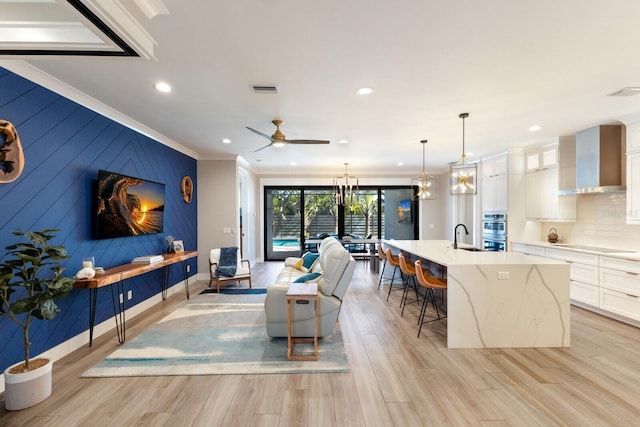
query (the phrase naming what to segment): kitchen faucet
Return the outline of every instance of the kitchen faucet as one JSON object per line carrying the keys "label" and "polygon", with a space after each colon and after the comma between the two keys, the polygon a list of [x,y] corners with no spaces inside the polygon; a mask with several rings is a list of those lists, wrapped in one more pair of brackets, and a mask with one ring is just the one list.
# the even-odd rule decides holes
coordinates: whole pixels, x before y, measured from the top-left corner
{"label": "kitchen faucet", "polygon": [[465,225],[461,223],[460,223],[456,225],[454,229],[454,237],[453,248],[456,249],[457,249],[457,233],[458,227],[462,226],[463,227],[466,234],[467,235],[469,234],[467,229]]}

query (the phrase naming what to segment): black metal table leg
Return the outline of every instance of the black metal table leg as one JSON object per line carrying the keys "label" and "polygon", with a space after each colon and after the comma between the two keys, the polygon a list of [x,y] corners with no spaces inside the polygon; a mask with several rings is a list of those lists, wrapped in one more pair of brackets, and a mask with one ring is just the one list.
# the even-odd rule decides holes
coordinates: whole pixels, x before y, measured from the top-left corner
{"label": "black metal table leg", "polygon": [[167,296],[169,277],[169,270],[170,266],[168,265],[162,268],[162,280],[161,284],[162,288],[162,298],[164,301],[167,297]]}
{"label": "black metal table leg", "polygon": [[89,329],[90,337],[89,346],[91,347],[92,345],[93,333],[95,321],[95,314],[97,302],[97,294],[98,288],[90,288],[89,291]]}
{"label": "black metal table leg", "polygon": [[[116,329],[118,336],[118,340],[122,345],[125,341],[126,324],[125,313],[125,304],[124,285],[124,281],[122,280],[118,282],[117,281],[116,285],[111,287],[112,293],[112,299],[114,312],[114,316],[116,324]],[[120,301],[120,295],[122,295],[122,299]],[[114,290],[114,286],[115,288],[115,293]]]}
{"label": "black metal table leg", "polygon": [[188,283],[188,276],[187,267],[188,265],[186,260],[183,260],[182,263],[183,270],[184,276],[184,282],[187,299],[190,299]]}

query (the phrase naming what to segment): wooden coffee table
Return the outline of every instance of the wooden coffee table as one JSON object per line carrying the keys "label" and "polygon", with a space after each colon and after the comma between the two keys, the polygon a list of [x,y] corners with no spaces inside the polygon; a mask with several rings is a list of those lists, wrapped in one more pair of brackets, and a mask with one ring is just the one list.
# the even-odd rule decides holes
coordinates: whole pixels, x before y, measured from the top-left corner
{"label": "wooden coffee table", "polygon": [[[317,283],[312,282],[306,283],[293,283],[290,285],[286,295],[288,315],[288,337],[287,356],[288,360],[301,361],[318,360],[318,290]],[[292,303],[303,301],[313,301],[314,305],[314,334],[313,338],[307,337],[292,337]],[[313,343],[314,349],[313,354],[305,355],[297,355],[293,353],[293,348],[296,343]]]}

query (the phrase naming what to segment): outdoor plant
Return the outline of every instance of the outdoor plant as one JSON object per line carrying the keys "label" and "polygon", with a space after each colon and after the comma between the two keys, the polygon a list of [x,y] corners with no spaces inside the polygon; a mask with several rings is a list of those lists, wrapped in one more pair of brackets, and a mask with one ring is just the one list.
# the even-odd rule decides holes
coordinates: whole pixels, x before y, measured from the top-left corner
{"label": "outdoor plant", "polygon": [[6,252],[0,264],[0,315],[13,321],[22,328],[24,344],[24,362],[21,366],[25,372],[38,366],[30,366],[29,348],[30,350],[29,328],[34,319],[48,320],[53,319],[59,310],[54,300],[65,296],[72,290],[75,279],[71,277],[65,277],[61,275],[64,269],[58,262],[68,258],[65,247],[49,245],[49,241],[54,238],[58,229],[47,229],[40,231],[23,231],[18,229],[11,234],[27,238],[28,242],[21,242],[6,247]]}

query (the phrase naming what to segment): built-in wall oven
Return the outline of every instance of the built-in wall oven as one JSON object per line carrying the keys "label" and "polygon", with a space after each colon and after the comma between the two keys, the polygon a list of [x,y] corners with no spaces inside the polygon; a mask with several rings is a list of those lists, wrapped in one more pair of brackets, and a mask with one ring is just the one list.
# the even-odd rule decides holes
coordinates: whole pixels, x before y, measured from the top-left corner
{"label": "built-in wall oven", "polygon": [[507,215],[503,213],[484,213],[482,223],[483,231],[483,250],[488,251],[493,251],[502,252],[506,251],[507,233]]}

